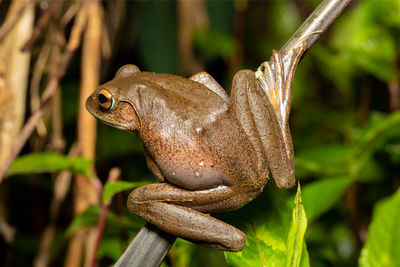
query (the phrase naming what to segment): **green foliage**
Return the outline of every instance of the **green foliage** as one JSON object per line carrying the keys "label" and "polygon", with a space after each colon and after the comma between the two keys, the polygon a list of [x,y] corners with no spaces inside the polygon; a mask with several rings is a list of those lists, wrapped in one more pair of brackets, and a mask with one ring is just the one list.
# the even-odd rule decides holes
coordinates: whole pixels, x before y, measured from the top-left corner
{"label": "green foliage", "polygon": [[364,128],[366,128],[362,133],[356,142],[354,150],[352,154],[352,163],[355,170],[351,170],[354,172],[358,172],[359,170],[365,163],[374,152],[387,141],[387,138],[392,137],[393,133],[397,136],[400,132],[400,110],[389,115],[372,116],[371,123]]}
{"label": "green foliage", "polygon": [[112,182],[107,182],[104,187],[103,196],[103,203],[110,203],[113,196],[117,193],[125,190],[132,189],[151,183],[150,181],[133,182],[123,181],[116,181]]}
{"label": "green foliage", "polygon": [[341,197],[345,191],[352,180],[347,175],[342,177],[332,177],[324,179],[319,180],[309,184],[303,187],[303,202],[307,216],[308,221],[312,222],[335,205]]}
{"label": "green foliage", "polygon": [[232,55],[235,49],[235,44],[233,39],[230,35],[207,28],[198,28],[194,33],[194,42],[197,48],[203,53],[205,57],[212,58],[218,57],[227,58]]}
{"label": "green foliage", "polygon": [[[151,71],[165,73],[178,73],[178,65],[177,60],[178,56],[177,37],[176,4],[174,1],[153,1],[147,1],[145,5],[141,6],[140,12],[139,14],[142,20],[140,22],[141,27],[138,28],[137,39],[137,53],[144,64],[140,69]],[[137,27],[137,25],[132,26]]]}
{"label": "green foliage", "polygon": [[42,173],[62,171],[66,170],[70,171],[74,173],[78,173],[83,174],[88,177],[91,177],[92,175],[90,168],[90,161],[82,157],[69,157],[64,155],[47,152],[40,153],[33,153],[18,157],[12,164],[8,170],[7,175],[18,175],[36,173]]}
{"label": "green foliage", "polygon": [[[99,206],[93,205],[87,208],[84,212],[76,216],[69,226],[66,232],[66,235],[69,236],[71,235],[77,230],[84,227],[95,226],[97,225],[101,210]],[[126,217],[120,217],[109,211],[107,214],[106,223],[107,227],[111,228],[119,229],[123,229],[131,231],[136,231],[140,228],[142,224],[138,221],[134,221]]]}
{"label": "green foliage", "polygon": [[116,262],[124,250],[124,244],[122,244],[119,237],[104,237],[102,241],[98,251],[98,258],[102,259],[100,258],[106,257],[112,259]]}
{"label": "green foliage", "polygon": [[307,224],[303,205],[301,202],[301,195],[299,190],[293,204],[293,198],[280,192],[268,190],[269,192],[263,193],[255,200],[242,209],[231,213],[227,219],[244,231],[247,237],[245,248],[241,252],[235,253],[227,252],[226,256],[228,263],[232,266],[309,266],[307,251],[305,247],[303,238]]}
{"label": "green foliage", "polygon": [[309,263],[308,254],[306,250],[304,236],[307,226],[307,219],[304,207],[302,201],[300,185],[298,185],[297,193],[295,197],[295,208],[293,209],[292,222],[290,227],[287,241],[286,264],[287,267],[307,266],[311,265]]}
{"label": "green foliage", "polygon": [[375,207],[372,221],[369,228],[367,240],[361,252],[361,256],[359,262],[359,267],[388,266],[400,266],[400,248],[399,244],[400,240],[400,230],[399,226],[400,216],[400,189],[394,195],[377,203]]}
{"label": "green foliage", "polygon": [[349,154],[349,148],[344,147],[338,144],[334,145],[330,145],[313,147],[304,151],[299,152],[296,156],[295,162],[296,164],[296,177],[300,178],[306,176],[315,175],[322,176],[335,176],[342,175],[346,174],[346,171]]}
{"label": "green foliage", "polygon": [[[331,44],[335,54],[327,55],[329,54],[320,55],[322,61],[325,61],[324,67],[332,69],[331,73],[337,73],[333,78],[338,78],[346,83],[350,82],[339,78],[338,76],[341,72],[348,79],[354,75],[354,71],[361,70],[374,75],[378,78],[388,82],[393,79],[395,75],[392,65],[392,61],[396,54],[396,40],[391,31],[393,26],[399,28],[398,24],[398,20],[394,14],[399,13],[400,7],[396,1],[388,1],[383,4],[379,1],[363,1],[357,8],[350,11],[342,16],[335,26],[331,41]],[[385,20],[383,14],[391,14]]]}

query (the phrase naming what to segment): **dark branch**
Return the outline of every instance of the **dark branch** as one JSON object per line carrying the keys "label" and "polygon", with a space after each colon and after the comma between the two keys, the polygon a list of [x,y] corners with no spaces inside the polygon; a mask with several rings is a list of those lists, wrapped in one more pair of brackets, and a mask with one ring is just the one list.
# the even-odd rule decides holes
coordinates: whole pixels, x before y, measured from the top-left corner
{"label": "dark branch", "polygon": [[303,40],[307,42],[308,49],[310,49],[312,46],[320,36],[329,26],[341,13],[345,7],[349,4],[351,0],[324,0],[303,23],[280,50],[281,51],[288,50],[295,46],[298,42]]}
{"label": "dark branch", "polygon": [[115,267],[121,267],[125,266],[134,267],[150,267],[159,266],[177,237],[164,232],[153,226],[147,223],[139,232],[123,254],[115,265]]}

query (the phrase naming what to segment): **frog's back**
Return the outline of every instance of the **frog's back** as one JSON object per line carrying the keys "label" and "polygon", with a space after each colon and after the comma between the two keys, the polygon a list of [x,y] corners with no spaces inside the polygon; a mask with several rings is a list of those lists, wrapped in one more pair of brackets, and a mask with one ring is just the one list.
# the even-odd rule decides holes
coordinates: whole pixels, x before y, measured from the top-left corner
{"label": "frog's back", "polygon": [[168,74],[158,74],[146,72],[142,72],[136,74],[136,83],[146,84],[147,90],[153,90],[153,97],[157,97],[157,94],[164,99],[168,105],[177,111],[181,110],[185,114],[189,109],[191,113],[199,114],[199,116],[206,114],[216,115],[226,111],[229,104],[223,99],[204,85],[186,78]]}

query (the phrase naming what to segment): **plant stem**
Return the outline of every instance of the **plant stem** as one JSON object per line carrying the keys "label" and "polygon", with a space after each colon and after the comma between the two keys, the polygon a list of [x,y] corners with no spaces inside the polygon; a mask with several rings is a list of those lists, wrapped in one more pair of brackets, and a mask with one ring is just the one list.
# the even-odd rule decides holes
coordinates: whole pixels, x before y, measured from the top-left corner
{"label": "plant stem", "polygon": [[58,90],[60,81],[65,75],[70,62],[74,54],[80,43],[81,36],[85,23],[85,18],[82,14],[76,18],[76,19],[71,32],[70,38],[67,44],[66,49],[63,60],[54,76],[51,78],[44,91],[41,98],[41,102],[39,107],[29,118],[20,132],[18,138],[17,138],[9,156],[5,162],[3,166],[0,166],[0,184],[5,176],[7,171],[11,164],[20,152],[33,131],[42,115],[44,108],[49,102]]}
{"label": "plant stem", "polygon": [[290,38],[280,50],[281,51],[288,50],[296,45],[298,42],[303,40],[307,42],[308,49],[310,49],[312,46],[321,35],[329,26],[341,13],[345,7],[349,4],[351,0],[325,0],[313,11],[298,29]]}
{"label": "plant stem", "polygon": [[117,267],[127,266],[134,267],[150,267],[159,266],[164,258],[168,252],[170,248],[176,239],[176,237],[164,232],[153,226],[147,223],[139,232],[134,239],[114,266]]}

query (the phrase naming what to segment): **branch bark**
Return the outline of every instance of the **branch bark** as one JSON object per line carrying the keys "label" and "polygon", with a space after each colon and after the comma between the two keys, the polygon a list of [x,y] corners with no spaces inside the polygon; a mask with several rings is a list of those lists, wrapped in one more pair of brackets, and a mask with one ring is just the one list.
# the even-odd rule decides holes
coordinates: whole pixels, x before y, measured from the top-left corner
{"label": "branch bark", "polygon": [[295,46],[298,42],[303,40],[307,42],[308,49],[310,49],[314,43],[318,40],[321,35],[330,25],[342,12],[345,7],[349,4],[351,0],[324,0],[303,23],[298,29],[290,38],[280,50],[281,52],[286,51],[290,49]]}
{"label": "branch bark", "polygon": [[[119,260],[115,266],[144,266],[148,267],[159,266],[176,238],[148,224],[146,224],[131,243]],[[309,50],[320,36],[328,27],[341,13],[351,0],[324,0],[313,12],[280,50],[282,52],[286,52],[296,47],[297,44],[301,41],[306,41]],[[284,64],[288,64],[284,60]]]}
{"label": "branch bark", "polygon": [[[81,81],[78,114],[77,143],[80,152],[83,157],[93,160],[95,155],[96,135],[96,119],[88,113],[85,107],[85,102],[92,90],[98,86],[101,58],[101,37],[102,15],[99,1],[95,0],[83,0],[83,7],[87,16],[87,23],[83,33],[83,37],[81,63]],[[97,231],[96,227],[87,227],[73,234],[69,242],[65,264],[64,266],[80,266],[84,261],[84,266],[91,266],[91,262],[95,252]],[[75,215],[81,214],[91,205],[98,205],[100,193],[96,184],[100,184],[100,181],[96,178],[89,179],[83,175],[75,175],[74,194],[74,211]]]}
{"label": "branch bark", "polygon": [[175,241],[177,237],[164,232],[153,226],[147,223],[139,232],[115,265],[115,267],[121,267],[125,266],[136,267],[150,267],[159,266],[164,258],[168,252],[170,248]]}

